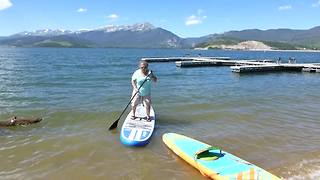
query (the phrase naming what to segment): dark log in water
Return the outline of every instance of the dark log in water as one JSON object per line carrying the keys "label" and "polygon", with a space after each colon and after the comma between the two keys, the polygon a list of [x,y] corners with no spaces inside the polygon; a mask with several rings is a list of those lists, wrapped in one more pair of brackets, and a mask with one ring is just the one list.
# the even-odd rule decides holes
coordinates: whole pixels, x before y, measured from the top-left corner
{"label": "dark log in water", "polygon": [[0,121],[0,127],[5,127],[21,125],[27,125],[36,123],[41,121],[42,119],[43,118],[34,117],[30,118],[22,117],[17,117],[15,116],[5,121]]}

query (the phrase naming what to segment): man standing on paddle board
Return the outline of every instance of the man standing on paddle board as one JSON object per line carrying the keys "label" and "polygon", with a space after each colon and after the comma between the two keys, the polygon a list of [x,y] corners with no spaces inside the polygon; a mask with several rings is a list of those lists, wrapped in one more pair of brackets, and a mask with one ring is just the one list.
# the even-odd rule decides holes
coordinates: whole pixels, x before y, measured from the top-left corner
{"label": "man standing on paddle board", "polygon": [[[151,81],[156,82],[157,82],[157,78],[148,68],[148,62],[143,60],[139,62],[139,69],[134,72],[132,76],[131,85],[132,83],[133,89],[132,96],[136,95],[135,96],[132,101],[132,111],[133,113],[131,118],[135,120],[135,114],[136,108],[140,101],[145,104],[146,108],[147,120],[150,121],[150,117],[151,97]],[[136,92],[139,90],[138,94]]]}

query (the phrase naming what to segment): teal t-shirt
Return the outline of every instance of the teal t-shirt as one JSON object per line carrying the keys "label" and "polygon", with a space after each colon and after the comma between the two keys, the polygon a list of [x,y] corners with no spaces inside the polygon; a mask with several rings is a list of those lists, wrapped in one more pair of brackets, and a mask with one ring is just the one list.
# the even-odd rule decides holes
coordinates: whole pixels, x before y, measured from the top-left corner
{"label": "teal t-shirt", "polygon": [[[139,92],[140,96],[146,96],[151,94],[151,83],[152,85],[150,77],[147,77],[147,81],[143,84],[143,83],[146,78],[146,76],[142,73],[140,69],[139,69],[135,71],[132,76],[132,80],[136,80],[136,84],[138,89],[142,84],[144,85],[140,88]],[[149,71],[148,73],[150,73]]]}

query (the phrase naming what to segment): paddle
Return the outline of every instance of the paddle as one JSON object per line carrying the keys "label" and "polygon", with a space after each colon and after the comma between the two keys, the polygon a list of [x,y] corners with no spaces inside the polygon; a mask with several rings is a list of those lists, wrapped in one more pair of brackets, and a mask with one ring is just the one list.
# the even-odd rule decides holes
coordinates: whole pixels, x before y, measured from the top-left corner
{"label": "paddle", "polygon": [[137,94],[142,86],[143,86],[150,74],[152,74],[152,71],[150,71],[150,72],[146,77],[142,84],[140,86],[137,91],[132,97],[125,108],[122,112],[118,118],[109,128],[109,130],[111,130],[117,128],[118,123],[121,117],[124,113],[130,104],[131,102]]}

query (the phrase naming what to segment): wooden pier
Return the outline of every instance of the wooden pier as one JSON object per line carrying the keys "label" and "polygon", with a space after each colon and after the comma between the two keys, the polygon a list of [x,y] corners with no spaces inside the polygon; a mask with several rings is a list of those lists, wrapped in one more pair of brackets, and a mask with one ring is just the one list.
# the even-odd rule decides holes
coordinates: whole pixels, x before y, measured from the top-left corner
{"label": "wooden pier", "polygon": [[280,71],[315,72],[320,72],[320,63],[311,63],[307,64],[301,63],[297,64],[295,60],[289,59],[288,63],[282,63],[279,61],[270,59],[254,60],[233,60],[228,57],[170,57],[166,58],[142,58],[142,60],[146,60],[148,62],[175,62],[176,66],[182,68],[198,67],[215,66],[230,66],[232,72],[240,73],[257,72],[276,72]]}

